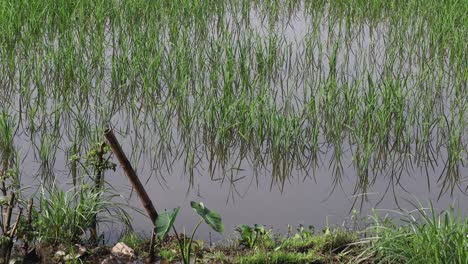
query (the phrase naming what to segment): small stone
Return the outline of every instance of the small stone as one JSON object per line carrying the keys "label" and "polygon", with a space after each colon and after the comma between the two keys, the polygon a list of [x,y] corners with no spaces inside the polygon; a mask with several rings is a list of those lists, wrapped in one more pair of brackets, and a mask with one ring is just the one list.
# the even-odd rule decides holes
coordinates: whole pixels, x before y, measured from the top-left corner
{"label": "small stone", "polygon": [[55,252],[54,256],[58,258],[61,258],[65,256],[67,254],[65,252],[60,250],[60,251]]}
{"label": "small stone", "polygon": [[126,245],[125,243],[121,242],[119,242],[113,247],[111,251],[113,254],[122,255],[134,258],[135,256],[134,250]]}

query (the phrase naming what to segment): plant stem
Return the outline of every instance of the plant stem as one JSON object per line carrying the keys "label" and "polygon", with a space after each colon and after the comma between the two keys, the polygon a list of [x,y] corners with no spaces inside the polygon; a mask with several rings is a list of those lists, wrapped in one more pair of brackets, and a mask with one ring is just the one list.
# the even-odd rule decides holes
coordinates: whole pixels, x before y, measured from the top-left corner
{"label": "plant stem", "polygon": [[[200,219],[195,228],[192,232],[189,242],[188,252],[188,256],[190,256],[191,250],[191,247],[193,242],[194,236],[197,230],[203,221],[203,219]],[[189,261],[186,263],[189,264]],[[196,257],[195,255],[195,259],[196,261]],[[190,260],[190,257],[189,258],[188,260]]]}

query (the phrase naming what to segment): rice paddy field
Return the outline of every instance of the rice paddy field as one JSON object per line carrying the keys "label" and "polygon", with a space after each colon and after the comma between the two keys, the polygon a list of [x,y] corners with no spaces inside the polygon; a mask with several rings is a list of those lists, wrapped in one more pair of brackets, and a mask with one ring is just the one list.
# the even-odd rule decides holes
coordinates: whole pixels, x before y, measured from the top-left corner
{"label": "rice paddy field", "polygon": [[[87,181],[89,174],[77,161],[102,141],[105,129],[113,128],[158,210],[184,205],[191,199],[205,201],[222,214],[228,230],[241,223],[272,225],[282,230],[289,224],[339,224],[354,209],[366,215],[372,208],[411,209],[414,201],[433,202],[436,208],[445,209],[452,205],[464,216],[468,211],[468,114],[468,20],[468,0],[370,0],[303,1],[283,0],[250,1],[246,0],[80,0],[2,0],[0,4],[0,153],[3,171],[13,170],[13,185],[27,198],[55,184],[71,188]],[[116,202],[129,204],[133,227],[140,231],[150,231],[151,223],[137,210],[141,207],[121,169],[104,174],[106,185],[118,195]],[[191,215],[181,213],[181,225],[192,223]],[[117,236],[118,231],[112,231],[107,237]]]}

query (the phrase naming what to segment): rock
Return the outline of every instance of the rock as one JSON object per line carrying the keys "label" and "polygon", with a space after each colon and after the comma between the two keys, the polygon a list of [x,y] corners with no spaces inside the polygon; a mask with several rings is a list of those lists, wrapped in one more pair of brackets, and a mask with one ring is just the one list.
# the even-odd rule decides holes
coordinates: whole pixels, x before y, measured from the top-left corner
{"label": "rock", "polygon": [[133,249],[129,247],[124,243],[123,242],[119,242],[112,248],[111,252],[114,254],[118,255],[122,255],[134,258],[135,257],[136,257]]}
{"label": "rock", "polygon": [[54,255],[56,258],[61,258],[65,256],[67,254],[63,251],[59,250],[60,251],[56,251]]}
{"label": "rock", "polygon": [[81,258],[79,257],[82,257],[77,254],[69,254],[63,257],[64,262],[65,261],[69,261],[77,259]]}

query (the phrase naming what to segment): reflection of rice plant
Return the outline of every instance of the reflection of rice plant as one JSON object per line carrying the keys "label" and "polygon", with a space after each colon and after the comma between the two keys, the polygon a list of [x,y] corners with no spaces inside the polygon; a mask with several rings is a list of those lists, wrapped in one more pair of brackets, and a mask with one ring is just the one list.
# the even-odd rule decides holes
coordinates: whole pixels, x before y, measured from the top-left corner
{"label": "reflection of rice plant", "polygon": [[[321,164],[319,154],[327,158],[334,175],[334,184],[340,184],[346,164],[340,164],[350,157],[357,175],[356,192],[365,193],[381,175],[392,174],[389,181],[398,182],[397,178],[414,165],[429,168],[438,164],[446,164],[441,176],[441,188],[444,193],[461,182],[459,168],[467,155],[466,128],[467,91],[466,86],[466,41],[464,24],[466,7],[463,1],[408,0],[403,3],[394,0],[356,1],[283,1],[231,1],[227,4],[219,1],[184,1],[178,4],[155,1],[81,1],[46,4],[39,0],[23,1],[8,0],[0,2],[0,103],[19,110],[20,128],[36,147],[36,158],[42,161],[47,176],[58,152],[68,142],[73,141],[77,148],[90,145],[110,122],[118,123],[119,129],[132,134],[133,155],[138,158],[144,151],[157,169],[170,169],[175,158],[183,158],[192,184],[194,172],[203,159],[209,159],[212,171],[222,168],[226,175],[239,168],[231,161],[252,163],[255,167],[271,170],[272,183],[284,185],[294,169],[312,170]],[[291,29],[299,36],[291,36]]]}

